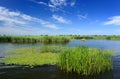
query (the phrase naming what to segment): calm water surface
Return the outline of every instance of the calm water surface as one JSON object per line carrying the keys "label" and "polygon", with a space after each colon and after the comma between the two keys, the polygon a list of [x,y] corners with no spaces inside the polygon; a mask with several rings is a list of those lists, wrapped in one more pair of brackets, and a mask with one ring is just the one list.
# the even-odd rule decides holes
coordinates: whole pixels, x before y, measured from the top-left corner
{"label": "calm water surface", "polygon": [[[110,49],[116,51],[116,53],[113,58],[114,58],[114,66],[113,70],[104,73],[99,75],[95,75],[90,77],[85,77],[75,74],[67,74],[59,71],[56,66],[48,66],[36,67],[31,69],[29,68],[25,68],[18,66],[6,66],[2,64],[0,64],[0,79],[120,79],[120,41],[103,40],[88,40],[84,42],[83,42],[79,40],[74,40],[66,44],[63,45],[70,46],[80,46],[85,45],[89,47],[92,47],[104,49]],[[44,45],[40,43],[32,44],[20,44],[4,43],[0,43],[0,57],[3,57],[7,55],[5,52],[6,50],[11,49],[19,48],[24,47],[39,46]]]}

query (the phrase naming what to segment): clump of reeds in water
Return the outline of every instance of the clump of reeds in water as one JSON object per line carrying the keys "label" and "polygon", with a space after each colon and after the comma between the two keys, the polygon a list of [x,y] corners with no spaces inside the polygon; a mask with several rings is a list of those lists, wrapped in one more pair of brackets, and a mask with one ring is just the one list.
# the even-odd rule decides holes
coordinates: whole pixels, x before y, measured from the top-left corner
{"label": "clump of reeds in water", "polygon": [[84,47],[79,47],[67,48],[67,49],[60,52],[58,66],[59,64],[60,69],[67,72],[73,72],[84,75],[89,75],[98,74],[112,69],[113,62],[112,57],[112,51],[108,50],[103,50],[94,48],[90,48],[86,47],[82,46]]}

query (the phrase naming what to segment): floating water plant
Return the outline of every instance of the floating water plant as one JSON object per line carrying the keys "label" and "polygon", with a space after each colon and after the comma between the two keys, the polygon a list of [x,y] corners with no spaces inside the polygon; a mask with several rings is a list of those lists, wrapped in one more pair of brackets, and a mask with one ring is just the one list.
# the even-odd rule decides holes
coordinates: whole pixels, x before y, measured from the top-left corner
{"label": "floating water plant", "polygon": [[[57,52],[59,47],[60,48],[61,47],[55,46],[43,46],[41,47],[34,47],[24,48],[20,48],[12,50],[8,50],[7,53],[12,53],[12,55],[6,56],[4,56],[6,57],[2,59],[1,62],[5,62],[3,63],[7,64],[22,65],[27,65],[31,67],[32,65],[32,67],[38,65],[36,66],[41,65],[45,65],[43,64],[51,65],[55,65],[58,60],[57,57],[58,59],[58,54],[53,52],[54,49],[55,51],[54,47],[55,47]],[[46,49],[50,47],[52,49]]]}
{"label": "floating water plant", "polygon": [[57,61],[57,54],[55,53],[36,53],[30,52],[28,53],[22,54],[18,54],[10,56],[6,56],[3,60],[5,63],[6,64],[22,65],[27,65],[31,67],[41,65],[47,64],[48,65],[55,65]]}

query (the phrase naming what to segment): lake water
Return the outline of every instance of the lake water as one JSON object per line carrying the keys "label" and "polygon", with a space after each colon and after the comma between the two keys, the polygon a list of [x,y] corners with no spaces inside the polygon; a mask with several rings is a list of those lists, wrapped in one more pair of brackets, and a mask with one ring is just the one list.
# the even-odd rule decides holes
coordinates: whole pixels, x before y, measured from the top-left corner
{"label": "lake water", "polygon": [[[115,51],[116,52],[114,56],[113,57],[114,61],[114,65],[113,70],[112,70],[108,72],[103,73],[103,74],[91,76],[89,77],[85,77],[75,74],[70,74],[64,73],[59,71],[56,66],[47,66],[37,67],[30,69],[32,68],[25,68],[18,66],[6,66],[2,64],[0,64],[0,79],[120,79],[120,41],[104,40],[88,40],[84,42],[79,40],[74,40],[66,44],[63,45],[65,46],[80,46],[85,45],[85,46],[98,48],[105,49],[110,49]],[[30,44],[20,44],[4,43],[0,43],[0,57],[3,57],[7,55],[5,52],[6,50],[18,48],[25,47],[38,46],[45,45],[40,43]],[[57,45],[61,45],[63,44],[55,44]]]}

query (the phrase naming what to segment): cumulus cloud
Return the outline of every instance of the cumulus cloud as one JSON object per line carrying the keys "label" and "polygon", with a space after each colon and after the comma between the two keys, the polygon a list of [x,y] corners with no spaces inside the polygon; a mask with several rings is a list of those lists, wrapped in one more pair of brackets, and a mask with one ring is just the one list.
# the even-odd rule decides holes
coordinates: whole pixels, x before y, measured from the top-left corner
{"label": "cumulus cloud", "polygon": [[52,15],[52,18],[61,23],[65,23],[66,24],[70,23],[70,21],[66,19],[61,16],[56,15]]}
{"label": "cumulus cloud", "polygon": [[110,19],[102,24],[106,25],[120,25],[120,16],[114,16],[107,19]]}

